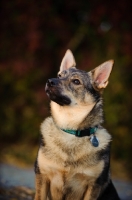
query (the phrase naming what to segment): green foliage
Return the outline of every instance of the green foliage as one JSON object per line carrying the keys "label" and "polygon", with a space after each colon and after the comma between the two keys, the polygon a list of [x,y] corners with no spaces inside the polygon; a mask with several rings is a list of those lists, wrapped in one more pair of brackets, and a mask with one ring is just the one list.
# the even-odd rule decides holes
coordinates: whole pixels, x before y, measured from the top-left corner
{"label": "green foliage", "polygon": [[110,79],[110,83],[104,94],[105,104],[106,121],[105,125],[113,136],[113,154],[116,159],[121,159],[126,162],[129,172],[132,165],[130,152],[132,145],[132,136],[131,132],[132,124],[132,117],[131,112],[132,108],[131,97],[132,91],[131,87],[132,83],[132,62],[131,57],[132,53],[131,4],[130,0],[117,1],[112,4],[111,1],[96,1],[88,2],[84,0],[79,2],[75,1],[65,2],[67,1],[20,1],[14,0],[10,1],[2,1],[1,19],[0,70],[0,78],[1,86],[0,91],[1,95],[0,110],[0,124],[1,130],[0,139],[1,143],[10,143],[19,142],[36,143],[38,140],[40,122],[49,114],[48,99],[45,94],[44,89],[46,80],[50,77],[56,76],[61,60],[67,48],[73,50],[79,68],[86,70],[90,70],[108,59],[114,59],[115,63],[113,71]]}
{"label": "green foliage", "polygon": [[[7,70],[4,69],[0,76],[1,82],[1,102],[0,106],[1,112],[1,121],[0,119],[1,133],[0,137],[2,141],[3,140],[10,142],[20,141],[21,139],[26,140],[34,141],[37,138],[39,130],[39,125],[42,119],[42,115],[46,116],[45,115],[47,111],[47,109],[45,113],[43,108],[41,109],[43,103],[43,107],[47,105],[46,104],[44,100],[45,95],[44,92],[44,85],[40,87],[40,82],[39,78],[45,80],[44,74],[42,72],[40,68],[37,72],[33,70],[32,69],[32,74],[30,73],[26,73],[28,74],[21,76],[23,77],[18,77],[12,72],[10,68],[5,69]],[[39,87],[38,85],[39,82]],[[38,104],[39,101],[39,106]]]}

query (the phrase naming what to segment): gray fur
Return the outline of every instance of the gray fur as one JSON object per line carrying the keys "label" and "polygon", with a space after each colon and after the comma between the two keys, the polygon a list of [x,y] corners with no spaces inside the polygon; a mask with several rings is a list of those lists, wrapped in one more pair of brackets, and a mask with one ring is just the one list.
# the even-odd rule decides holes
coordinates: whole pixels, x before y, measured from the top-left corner
{"label": "gray fur", "polygon": [[[70,51],[68,51],[62,61],[58,78],[48,79],[45,90],[51,101],[51,116],[44,121],[41,126],[41,142],[35,166],[36,180],[36,191],[35,200],[107,200],[105,199],[114,200],[120,200],[111,182],[109,170],[110,170],[110,148],[111,136],[102,126],[103,120],[103,110],[102,89],[105,88],[108,83],[108,77],[110,73],[112,61],[108,61],[97,68],[93,71],[88,73],[84,71],[75,68],[75,61],[73,56]],[[62,131],[62,128],[67,129],[83,130],[90,127],[94,127],[95,126],[99,126],[95,134],[99,141],[99,147],[94,147],[90,141],[90,136],[79,138],[74,135],[71,135]],[[107,66],[109,71],[107,73]]]}

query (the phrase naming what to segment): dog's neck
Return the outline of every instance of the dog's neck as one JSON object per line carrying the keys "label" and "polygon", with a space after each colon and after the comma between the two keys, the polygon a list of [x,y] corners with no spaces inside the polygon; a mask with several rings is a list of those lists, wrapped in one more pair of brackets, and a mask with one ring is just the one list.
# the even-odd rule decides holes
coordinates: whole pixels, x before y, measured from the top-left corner
{"label": "dog's neck", "polygon": [[61,106],[58,104],[52,101],[51,102],[51,110],[52,116],[57,126],[62,129],[81,130],[89,127],[93,127],[102,123],[103,121],[103,114],[101,106],[102,102],[103,101],[99,101],[99,103],[89,104],[91,105],[76,106],[78,105],[70,106]]}

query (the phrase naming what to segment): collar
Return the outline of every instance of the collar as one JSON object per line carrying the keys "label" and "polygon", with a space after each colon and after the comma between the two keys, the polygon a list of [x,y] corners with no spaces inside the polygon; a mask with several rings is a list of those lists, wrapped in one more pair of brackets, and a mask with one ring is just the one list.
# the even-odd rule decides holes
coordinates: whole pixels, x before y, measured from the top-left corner
{"label": "collar", "polygon": [[81,130],[72,130],[62,129],[64,132],[74,135],[78,137],[90,136],[91,135],[95,133],[98,127],[96,125],[95,127],[91,127],[87,129]]}
{"label": "collar", "polygon": [[60,129],[65,132],[76,136],[77,137],[79,137],[90,136],[90,140],[91,144],[95,147],[98,147],[99,146],[99,142],[97,137],[95,135],[96,130],[97,132],[98,126],[94,126],[96,127],[91,127],[87,129],[83,130],[72,130]]}

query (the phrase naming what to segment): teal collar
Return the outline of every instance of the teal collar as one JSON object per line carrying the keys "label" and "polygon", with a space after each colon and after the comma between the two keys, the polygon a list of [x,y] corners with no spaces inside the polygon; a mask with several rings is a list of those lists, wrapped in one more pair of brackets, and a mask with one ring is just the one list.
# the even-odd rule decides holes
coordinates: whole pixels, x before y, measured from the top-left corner
{"label": "teal collar", "polygon": [[95,127],[91,127],[87,129],[81,130],[70,130],[62,129],[64,132],[74,135],[78,137],[90,136],[91,135],[95,133],[98,127],[96,125]]}
{"label": "teal collar", "polygon": [[98,126],[94,126],[96,127],[91,127],[87,129],[81,130],[70,130],[62,129],[64,132],[74,135],[77,137],[91,136],[90,137],[90,141],[94,147],[98,147],[99,143],[97,137],[95,135],[96,130],[97,132]]}

